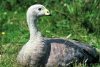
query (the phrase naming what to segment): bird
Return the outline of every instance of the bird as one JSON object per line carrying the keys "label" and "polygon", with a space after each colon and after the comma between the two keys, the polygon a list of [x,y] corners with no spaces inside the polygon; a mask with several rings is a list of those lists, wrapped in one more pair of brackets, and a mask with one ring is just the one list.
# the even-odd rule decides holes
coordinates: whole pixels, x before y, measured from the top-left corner
{"label": "bird", "polygon": [[70,66],[74,64],[75,63],[85,63],[89,64],[98,62],[99,56],[97,51],[96,48],[87,44],[82,43],[78,41],[68,39],[64,38],[47,38],[43,37],[36,24],[39,22],[37,22],[38,18],[39,18],[43,16],[51,16],[51,14],[47,8],[40,4],[35,4],[31,6],[28,9],[26,14],[27,22],[29,29],[30,37],[28,42],[24,45],[23,46],[19,52],[17,57],[17,61],[23,66],[28,67],[56,67],[54,66],[61,67]]}

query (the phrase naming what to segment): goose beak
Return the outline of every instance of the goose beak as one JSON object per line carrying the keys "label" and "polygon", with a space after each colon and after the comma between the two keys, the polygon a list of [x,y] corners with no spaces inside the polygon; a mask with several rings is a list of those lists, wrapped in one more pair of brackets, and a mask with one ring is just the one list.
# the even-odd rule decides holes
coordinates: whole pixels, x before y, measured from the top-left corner
{"label": "goose beak", "polygon": [[51,15],[49,11],[50,10],[44,9],[44,10],[44,14],[47,16],[51,16]]}

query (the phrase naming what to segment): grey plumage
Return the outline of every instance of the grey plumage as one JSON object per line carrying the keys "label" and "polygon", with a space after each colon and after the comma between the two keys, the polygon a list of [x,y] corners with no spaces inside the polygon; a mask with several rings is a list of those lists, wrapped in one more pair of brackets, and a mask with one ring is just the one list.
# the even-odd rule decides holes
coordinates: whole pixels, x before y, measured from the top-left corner
{"label": "grey plumage", "polygon": [[39,16],[50,15],[49,11],[42,5],[38,4],[34,5],[33,5],[28,9],[27,14],[27,19],[28,25],[30,32],[30,40],[23,46],[18,55],[17,59],[20,63],[21,64],[24,66],[31,67],[54,67],[55,65],[59,67],[60,66],[68,66],[76,62],[93,63],[97,62],[99,57],[98,58],[98,54],[95,48],[86,44],[79,43],[78,41],[66,39],[54,38],[44,38],[41,34],[37,28],[36,23],[37,18],[41,17]]}

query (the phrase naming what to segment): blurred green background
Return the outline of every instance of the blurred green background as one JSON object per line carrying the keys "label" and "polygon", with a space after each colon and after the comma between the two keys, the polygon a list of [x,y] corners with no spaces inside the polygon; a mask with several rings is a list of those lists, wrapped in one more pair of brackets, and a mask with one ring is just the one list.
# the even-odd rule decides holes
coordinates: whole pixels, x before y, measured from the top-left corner
{"label": "blurred green background", "polygon": [[[0,0],[0,67],[22,67],[17,63],[16,59],[16,55],[17,57],[18,52],[21,48],[29,39],[29,32],[26,20],[26,12],[29,6],[33,5],[34,4],[41,4],[45,6],[51,12],[52,16],[48,17],[43,17],[39,19],[37,24],[41,32],[44,37],[53,38],[66,38],[80,40],[78,41],[84,42],[93,46],[100,52],[100,0]],[[77,64],[79,65],[75,65],[75,67],[87,67],[86,64]],[[92,67],[100,67],[100,64],[95,64],[97,65],[92,65]]]}

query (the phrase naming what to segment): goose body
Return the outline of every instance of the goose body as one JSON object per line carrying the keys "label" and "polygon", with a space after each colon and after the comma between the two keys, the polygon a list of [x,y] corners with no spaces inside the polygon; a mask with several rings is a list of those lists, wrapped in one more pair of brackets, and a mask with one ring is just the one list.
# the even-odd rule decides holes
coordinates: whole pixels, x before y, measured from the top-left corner
{"label": "goose body", "polygon": [[65,39],[55,38],[44,38],[41,34],[37,28],[36,24],[36,20],[41,16],[50,15],[49,11],[42,5],[38,4],[30,6],[27,12],[27,21],[30,32],[30,38],[28,42],[23,46],[19,53],[17,57],[18,62],[24,66],[29,67],[52,67],[56,66],[58,67],[65,66],[63,67],[68,66],[76,62],[90,63],[94,63],[98,61],[98,54],[95,48],[91,46],[87,45],[89,44],[84,44],[74,40]]}

